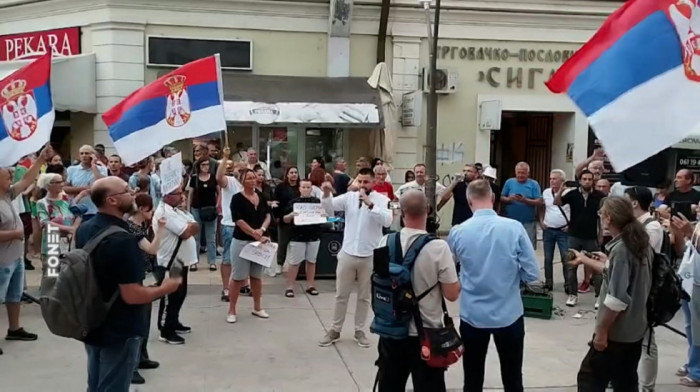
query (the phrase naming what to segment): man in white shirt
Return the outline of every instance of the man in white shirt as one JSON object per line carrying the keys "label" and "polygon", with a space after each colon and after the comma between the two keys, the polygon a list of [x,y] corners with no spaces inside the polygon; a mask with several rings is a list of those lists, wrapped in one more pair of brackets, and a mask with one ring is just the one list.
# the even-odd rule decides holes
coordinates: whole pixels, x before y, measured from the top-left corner
{"label": "man in white shirt", "polygon": [[[396,191],[396,196],[400,199],[403,194],[409,190],[414,189],[425,191],[426,181],[427,183],[426,166],[422,163],[418,163],[414,168],[415,180],[404,184]],[[436,182],[436,200],[441,200],[446,189],[447,188],[438,182]]]}
{"label": "man in white shirt", "polygon": [[[179,334],[189,333],[191,328],[183,325],[178,318],[187,293],[187,280],[188,266],[198,263],[198,247],[193,236],[200,231],[200,226],[189,213],[178,208],[184,201],[182,189],[179,188],[164,197],[154,213],[152,226],[156,236],[159,229],[158,220],[165,217],[167,223],[164,228],[167,232],[162,236],[157,254],[157,266],[154,270],[154,275],[158,282],[162,281],[168,273],[178,270],[182,277],[182,283],[177,291],[165,297],[161,298],[158,311],[158,327],[160,331],[159,340],[171,344],[184,344],[184,340]],[[173,256],[177,248],[177,254]]]}
{"label": "man in white shirt", "polygon": [[[223,158],[221,164],[216,173],[217,182],[221,190],[221,209],[222,213],[221,228],[221,232],[223,244],[223,252],[221,270],[221,275],[223,288],[221,298],[222,301],[229,302],[229,292],[228,288],[231,275],[231,246],[235,224],[232,218],[232,212],[230,207],[233,196],[242,190],[242,186],[235,176],[236,172],[236,164],[230,160],[230,156],[231,152],[229,147],[225,147],[222,152]],[[245,167],[245,163],[239,163]]]}
{"label": "man in white shirt", "polygon": [[256,166],[260,166],[264,171],[266,180],[270,180],[271,178],[270,172],[265,162],[259,161],[257,151],[253,148],[249,148],[247,153],[248,155],[247,167],[254,171]]}
{"label": "man in white shirt", "polygon": [[[632,186],[625,189],[624,194],[632,203],[634,214],[638,221],[644,225],[645,230],[649,237],[649,243],[656,253],[662,252],[664,234],[664,229],[660,223],[649,214],[649,208],[653,200],[653,194],[648,188],[640,186]],[[655,389],[655,384],[658,371],[658,352],[657,347],[653,333],[645,333],[643,343],[642,356],[639,363],[638,370],[640,389],[641,392],[653,392]]]}
{"label": "man in white shirt", "polygon": [[335,198],[332,196],[333,186],[328,182],[323,183],[323,193],[322,204],[329,216],[333,216],[335,211],[345,212],[345,227],[342,247],[337,257],[338,261],[336,272],[336,297],[333,321],[326,335],[318,344],[323,347],[329,346],[339,340],[346,314],[348,301],[354,282],[358,281],[358,293],[355,315],[355,330],[354,339],[360,347],[366,348],[370,345],[364,331],[370,305],[371,274],[373,269],[373,252],[383,236],[382,228],[391,226],[393,215],[388,208],[389,198],[377,192],[372,192],[374,185],[374,172],[368,168],[362,168],[355,180],[359,187],[358,191],[349,192]]}
{"label": "man in white shirt", "polygon": [[566,265],[567,259],[566,255],[568,250],[568,235],[567,231],[570,217],[570,209],[569,205],[561,206],[554,205],[555,196],[563,185],[566,178],[565,172],[560,169],[555,169],[551,171],[549,180],[550,184],[550,188],[545,189],[542,195],[544,200],[544,205],[538,208],[539,221],[543,231],[543,239],[545,271],[545,285],[549,290],[553,290],[553,263],[555,246],[558,246],[561,260],[565,287],[567,286],[568,278]]}

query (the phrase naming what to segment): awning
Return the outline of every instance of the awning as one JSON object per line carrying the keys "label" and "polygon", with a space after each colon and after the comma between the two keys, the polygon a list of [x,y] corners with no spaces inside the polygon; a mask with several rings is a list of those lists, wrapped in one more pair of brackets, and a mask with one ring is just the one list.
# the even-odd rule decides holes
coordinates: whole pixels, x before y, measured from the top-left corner
{"label": "awning", "polygon": [[673,148],[681,149],[700,150],[700,135],[691,135],[685,138],[679,142],[671,146]]}
{"label": "awning", "polygon": [[[94,53],[74,56],[54,58],[52,62],[51,86],[54,108],[58,111],[66,111],[96,113],[96,67]],[[4,78],[21,67],[32,61],[22,61],[0,62],[0,79]]]}
{"label": "awning", "polygon": [[380,126],[382,122],[379,109],[381,105],[378,92],[369,86],[365,78],[350,78],[274,76],[241,74],[224,74],[223,79],[226,121],[241,122],[253,122],[261,124],[283,123],[300,124],[326,124]]}

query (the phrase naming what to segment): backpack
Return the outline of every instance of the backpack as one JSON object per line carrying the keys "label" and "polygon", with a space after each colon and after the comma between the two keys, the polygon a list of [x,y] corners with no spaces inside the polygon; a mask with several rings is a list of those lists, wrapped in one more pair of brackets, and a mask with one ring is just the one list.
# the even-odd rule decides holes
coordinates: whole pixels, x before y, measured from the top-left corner
{"label": "backpack", "polygon": [[652,276],[651,288],[647,302],[647,317],[649,326],[653,327],[664,324],[672,320],[674,316],[681,306],[681,300],[689,300],[689,298],[682,288],[681,281],[676,272],[670,260],[665,254],[659,253],[655,253],[652,265]]}
{"label": "backpack", "polygon": [[[413,291],[411,277],[416,258],[424,246],[437,237],[429,234],[420,235],[411,245],[404,256],[400,241],[400,233],[392,233],[387,236],[387,243],[389,255],[388,274],[378,273],[376,268],[372,275],[371,286],[372,297],[371,302],[375,316],[370,327],[371,332],[385,338],[402,339],[408,337],[410,321],[413,317],[413,309],[422,298],[430,292],[432,288],[416,297]],[[380,263],[385,260],[375,260],[375,266]]]}
{"label": "backpack", "polygon": [[[669,260],[674,261],[675,257],[672,244],[671,242],[669,233],[665,230],[663,230],[663,236],[662,245],[660,253],[666,256]],[[646,220],[643,224],[645,228],[650,223],[657,220],[651,217]]]}
{"label": "backpack", "polygon": [[116,226],[110,226],[102,231],[88,242],[82,249],[75,249],[61,256],[57,276],[47,276],[42,279],[40,291],[40,304],[42,316],[50,331],[55,335],[85,341],[89,333],[103,324],[111,307],[119,295],[119,289],[114,293],[108,302],[104,301],[94,272],[91,254],[96,247],[106,238],[114,234],[128,231]]}

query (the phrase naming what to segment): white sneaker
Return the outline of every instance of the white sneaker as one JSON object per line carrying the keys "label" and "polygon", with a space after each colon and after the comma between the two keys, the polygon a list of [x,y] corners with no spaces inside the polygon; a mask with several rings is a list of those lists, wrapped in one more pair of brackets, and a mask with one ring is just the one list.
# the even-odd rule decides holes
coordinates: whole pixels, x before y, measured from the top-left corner
{"label": "white sneaker", "polygon": [[275,271],[275,275],[278,275],[282,273],[282,266],[278,265],[280,264],[275,264],[274,271]]}
{"label": "white sneaker", "polygon": [[599,303],[596,301],[594,305],[594,309],[597,310],[599,309]]}
{"label": "white sneaker", "polygon": [[262,319],[267,319],[270,317],[268,313],[264,310],[263,309],[259,310],[253,310],[251,314]]}
{"label": "white sneaker", "polygon": [[566,306],[573,307],[577,304],[578,298],[577,296],[571,295],[570,295],[567,300],[566,302]]}
{"label": "white sneaker", "polygon": [[230,314],[228,316],[227,314],[226,321],[228,323],[236,323],[237,320],[236,315]]}

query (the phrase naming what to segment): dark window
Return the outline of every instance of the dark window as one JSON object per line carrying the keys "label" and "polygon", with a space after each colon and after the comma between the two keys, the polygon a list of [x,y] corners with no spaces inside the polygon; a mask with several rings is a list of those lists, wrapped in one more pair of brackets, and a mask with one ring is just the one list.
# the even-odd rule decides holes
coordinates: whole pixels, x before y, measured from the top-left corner
{"label": "dark window", "polygon": [[160,37],[150,36],[148,40],[148,65],[180,66],[198,59],[219,53],[222,69],[252,70],[252,42],[248,41],[189,39]]}

